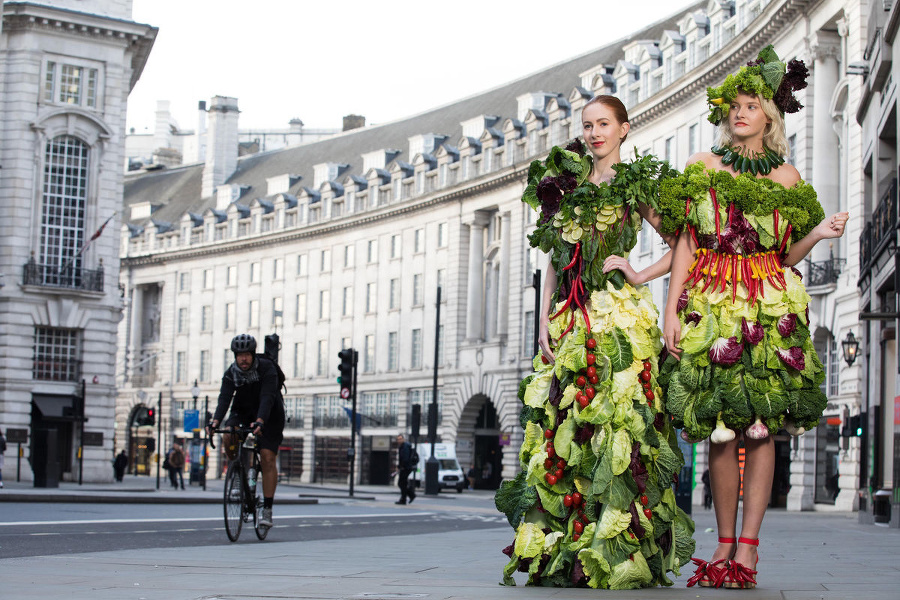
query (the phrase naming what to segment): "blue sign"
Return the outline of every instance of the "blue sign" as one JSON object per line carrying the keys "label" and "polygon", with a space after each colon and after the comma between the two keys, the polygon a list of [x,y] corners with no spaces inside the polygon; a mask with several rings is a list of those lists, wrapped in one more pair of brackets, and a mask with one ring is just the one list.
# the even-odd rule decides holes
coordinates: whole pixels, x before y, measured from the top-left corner
{"label": "blue sign", "polygon": [[200,429],[199,418],[199,410],[184,410],[184,432],[191,432],[195,429]]}

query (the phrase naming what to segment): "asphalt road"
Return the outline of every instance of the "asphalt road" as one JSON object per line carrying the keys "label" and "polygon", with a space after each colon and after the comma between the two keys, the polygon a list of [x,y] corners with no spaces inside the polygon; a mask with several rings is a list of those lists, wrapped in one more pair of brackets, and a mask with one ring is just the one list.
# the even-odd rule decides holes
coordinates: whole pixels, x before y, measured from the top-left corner
{"label": "asphalt road", "polygon": [[[184,548],[212,546],[227,543],[221,505],[101,504],[30,503],[4,505],[0,520],[0,559],[8,558],[150,548]],[[275,527],[269,532],[266,544],[303,541],[431,534],[508,527],[504,518],[494,510],[488,498],[448,498],[425,499],[420,496],[414,505],[396,506],[392,503],[352,500],[334,501],[311,505],[284,505],[275,507]],[[250,522],[244,524],[238,544],[258,544]]]}

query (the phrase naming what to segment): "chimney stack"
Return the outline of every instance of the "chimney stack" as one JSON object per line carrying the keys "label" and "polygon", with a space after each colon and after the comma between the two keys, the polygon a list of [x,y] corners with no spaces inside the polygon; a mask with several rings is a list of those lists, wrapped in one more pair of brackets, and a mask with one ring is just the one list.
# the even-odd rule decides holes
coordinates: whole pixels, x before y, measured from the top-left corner
{"label": "chimney stack", "polygon": [[201,194],[204,199],[214,195],[216,186],[225,182],[236,169],[238,154],[238,124],[239,112],[236,98],[216,96],[212,100],[208,111],[209,119],[207,138],[205,164],[202,176],[202,187]]}
{"label": "chimney stack", "polygon": [[346,132],[354,129],[361,128],[365,127],[365,117],[360,115],[355,115],[351,114],[343,117],[343,127],[342,131]]}

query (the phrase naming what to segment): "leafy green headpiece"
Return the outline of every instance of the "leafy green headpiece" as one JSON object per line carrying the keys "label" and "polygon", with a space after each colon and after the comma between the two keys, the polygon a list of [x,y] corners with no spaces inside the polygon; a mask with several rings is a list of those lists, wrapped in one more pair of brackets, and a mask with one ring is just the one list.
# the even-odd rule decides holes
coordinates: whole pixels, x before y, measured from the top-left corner
{"label": "leafy green headpiece", "polygon": [[707,97],[710,108],[709,121],[717,125],[728,116],[731,103],[740,91],[773,100],[782,113],[797,113],[803,106],[793,95],[794,91],[803,90],[807,85],[808,70],[802,60],[792,60],[785,64],[775,52],[774,47],[770,44],[760,51],[756,60],[742,67],[737,73],[728,75],[721,86],[707,89]]}

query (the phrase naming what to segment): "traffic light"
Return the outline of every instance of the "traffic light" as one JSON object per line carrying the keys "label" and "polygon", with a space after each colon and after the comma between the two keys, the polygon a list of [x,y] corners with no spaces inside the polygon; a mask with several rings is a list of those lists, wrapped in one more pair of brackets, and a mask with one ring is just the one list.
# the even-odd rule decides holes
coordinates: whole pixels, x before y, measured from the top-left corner
{"label": "traffic light", "polygon": [[350,397],[352,391],[353,373],[356,362],[356,352],[351,348],[340,350],[338,355],[341,360],[338,367],[339,373],[337,380],[341,389],[340,393],[342,398],[346,399]]}
{"label": "traffic light", "polygon": [[155,409],[153,408],[148,408],[146,420],[146,424],[151,426],[155,425]]}
{"label": "traffic light", "polygon": [[841,435],[844,437],[862,437],[867,418],[866,413],[860,413],[860,414],[849,417],[846,422],[841,431]]}
{"label": "traffic light", "polygon": [[135,423],[139,426],[155,426],[155,408],[145,408],[139,412],[135,418]]}

